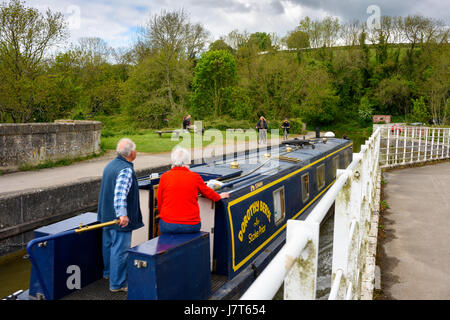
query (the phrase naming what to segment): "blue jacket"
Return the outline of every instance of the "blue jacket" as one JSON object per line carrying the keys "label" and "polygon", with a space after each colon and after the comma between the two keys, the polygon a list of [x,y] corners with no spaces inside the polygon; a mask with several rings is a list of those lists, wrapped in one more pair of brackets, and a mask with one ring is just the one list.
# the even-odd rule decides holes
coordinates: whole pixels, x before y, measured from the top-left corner
{"label": "blue jacket", "polygon": [[112,227],[120,231],[130,231],[138,229],[144,226],[142,220],[142,216],[140,208],[138,182],[134,171],[134,167],[132,163],[119,156],[118,156],[105,167],[102,178],[98,203],[98,220],[102,223],[117,219],[114,207],[114,191],[117,178],[121,170],[127,168],[131,168],[133,173],[132,176],[132,184],[127,197],[127,215],[129,219],[129,224],[124,228],[117,225]]}

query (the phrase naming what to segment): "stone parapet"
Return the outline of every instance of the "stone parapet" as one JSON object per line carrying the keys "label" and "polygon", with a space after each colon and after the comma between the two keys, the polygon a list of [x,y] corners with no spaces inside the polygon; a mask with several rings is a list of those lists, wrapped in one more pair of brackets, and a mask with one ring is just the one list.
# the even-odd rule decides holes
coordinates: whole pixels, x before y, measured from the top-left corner
{"label": "stone parapet", "polygon": [[0,124],[0,170],[6,172],[11,171],[15,171],[21,166],[35,166],[48,161],[57,161],[63,159],[83,157],[89,156],[100,152],[101,122],[95,121],[59,120],[51,123]]}

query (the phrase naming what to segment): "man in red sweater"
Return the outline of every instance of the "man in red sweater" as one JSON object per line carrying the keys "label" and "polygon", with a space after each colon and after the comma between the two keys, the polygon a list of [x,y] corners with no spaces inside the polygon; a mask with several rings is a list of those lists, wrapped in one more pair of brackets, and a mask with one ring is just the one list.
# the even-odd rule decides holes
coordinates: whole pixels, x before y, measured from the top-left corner
{"label": "man in red sweater", "polygon": [[161,233],[191,233],[200,231],[201,223],[198,201],[198,194],[201,194],[205,197],[215,202],[225,198],[229,198],[229,193],[226,192],[219,194],[207,186],[199,174],[189,170],[190,158],[189,152],[185,149],[177,147],[172,152],[172,169],[161,176],[157,195],[158,209],[160,218],[159,227]]}

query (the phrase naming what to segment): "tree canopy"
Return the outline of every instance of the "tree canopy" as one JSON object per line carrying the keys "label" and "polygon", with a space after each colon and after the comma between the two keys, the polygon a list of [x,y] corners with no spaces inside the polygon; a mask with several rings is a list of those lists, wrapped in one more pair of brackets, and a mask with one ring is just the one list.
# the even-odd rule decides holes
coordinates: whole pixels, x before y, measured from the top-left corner
{"label": "tree canopy", "polygon": [[[112,48],[101,38],[82,38],[76,44],[66,45],[69,33],[63,14],[49,10],[42,12],[18,0],[10,0],[0,5],[0,122],[31,122],[52,121],[58,118],[84,119],[104,116],[128,118],[132,126],[158,128],[168,124],[179,126],[183,116],[189,113],[198,119],[211,119],[222,118],[253,121],[261,115],[275,121],[284,117],[299,118],[311,125],[331,125],[353,120],[368,125],[373,114],[389,114],[413,121],[435,120],[448,123],[450,114],[449,91],[449,62],[448,27],[442,21],[418,15],[381,17],[379,28],[369,28],[359,20],[341,21],[333,16],[320,19],[302,18],[295,29],[280,37],[273,33],[234,30],[214,41],[205,26],[191,21],[189,14],[184,9],[164,11],[151,15],[132,47]],[[63,51],[55,46],[65,44]]]}

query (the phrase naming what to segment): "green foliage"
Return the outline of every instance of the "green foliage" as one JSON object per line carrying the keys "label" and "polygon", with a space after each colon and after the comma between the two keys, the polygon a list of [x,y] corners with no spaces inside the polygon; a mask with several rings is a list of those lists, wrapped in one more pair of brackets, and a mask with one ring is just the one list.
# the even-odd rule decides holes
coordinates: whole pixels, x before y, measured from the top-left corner
{"label": "green foliage", "polygon": [[208,120],[203,123],[205,130],[210,129],[215,129],[223,131],[229,129],[245,129],[254,128],[254,124],[250,121],[246,120],[234,120],[234,119],[230,117],[225,116],[215,119]]}
{"label": "green foliage", "polygon": [[46,113],[54,114],[57,110],[47,106],[48,94],[54,83],[48,83],[49,79],[45,69],[44,58],[52,46],[63,41],[66,37],[66,27],[62,13],[54,13],[49,10],[44,14],[34,8],[26,7],[24,3],[18,0],[13,0],[0,5],[0,118],[3,113],[7,114],[13,122],[24,122],[40,120],[46,120]]}
{"label": "green foliage", "polygon": [[398,76],[394,78],[388,78],[381,80],[375,90],[375,97],[378,102],[378,107],[382,112],[394,114],[399,115],[404,114],[405,116],[409,109],[411,92],[410,87],[410,82]]}
{"label": "green foliage", "polygon": [[[303,128],[303,123],[301,119],[299,118],[289,118],[290,128],[290,134],[302,134],[306,133],[302,130]],[[280,130],[279,133],[281,136],[283,133],[282,128],[281,126],[284,120],[284,117],[283,119],[277,120],[269,120],[268,123],[268,130],[277,129]]]}
{"label": "green foliage", "polygon": [[412,111],[410,116],[412,121],[415,122],[427,123],[431,116],[431,115],[425,103],[424,98],[423,96],[418,99],[412,99],[413,107],[412,106]]}
{"label": "green foliage", "polygon": [[220,50],[216,51],[209,51],[203,54],[197,63],[194,72],[194,78],[192,84],[192,91],[191,98],[192,112],[198,117],[205,118],[209,116],[219,117],[228,111],[226,107],[230,104],[230,100],[232,97],[232,87],[235,86],[237,78],[236,65],[234,58],[230,52],[225,50]]}
{"label": "green foliage", "polygon": [[335,93],[332,84],[331,79],[325,69],[319,66],[308,66],[302,75],[302,88],[300,92],[302,96],[301,111],[302,119],[315,126],[318,125],[324,125],[332,123],[335,119],[338,111],[339,97]]}
{"label": "green foliage", "polygon": [[367,98],[366,96],[361,99],[360,104],[358,110],[358,115],[360,120],[364,122],[371,121],[372,119],[373,112],[374,110],[370,101],[368,97]]}
{"label": "green foliage", "polygon": [[289,35],[286,40],[286,45],[287,45],[289,49],[299,49],[308,48],[310,47],[310,43],[308,34],[302,31],[294,31],[289,34]]}
{"label": "green foliage", "polygon": [[[448,26],[430,18],[419,16],[397,17],[382,17],[380,29],[365,30],[362,23],[340,23],[337,18],[329,17],[314,20],[304,16],[295,29],[287,34],[282,41],[290,50],[280,50],[279,39],[272,34],[264,32],[247,33],[235,30],[210,44],[208,52],[204,51],[208,32],[201,25],[192,23],[184,10],[168,12],[164,11],[151,17],[141,37],[132,48],[110,49],[106,42],[98,38],[81,38],[79,43],[53,56],[49,55],[55,45],[63,43],[68,36],[63,14],[49,11],[45,13],[29,7],[19,0],[10,0],[0,6],[0,122],[52,121],[59,118],[86,119],[101,119],[106,122],[101,136],[108,139],[119,133],[139,133],[141,128],[181,127],[183,117],[190,112],[195,120],[205,120],[208,126],[216,126],[220,129],[243,127],[253,128],[259,116],[263,115],[269,120],[269,128],[278,128],[283,118],[291,118],[291,132],[300,133],[303,120],[312,130],[316,126],[335,128],[348,135],[345,129],[352,131],[355,139],[364,139],[372,114],[389,114],[397,121],[413,120],[426,123],[430,118],[446,121],[450,116]],[[346,47],[336,47],[339,34],[343,36]]]}
{"label": "green foliage", "polygon": [[[122,84],[122,89],[121,104],[123,108],[135,125],[145,128],[161,128],[166,124],[163,119],[167,119],[174,111],[171,107],[170,101],[167,98],[167,88],[165,78],[165,72],[160,63],[161,56],[155,55],[151,55],[146,58],[131,70],[128,80]],[[187,97],[187,88],[190,78],[188,71],[190,69],[190,65],[188,61],[177,61],[178,68],[174,68],[172,73],[173,79],[172,83],[175,84],[172,89],[172,96],[177,105],[183,105]]]}
{"label": "green foliage", "polygon": [[250,35],[248,43],[251,45],[255,45],[258,49],[260,51],[267,51],[271,49],[272,49],[272,41],[270,35],[264,32],[257,32]]}
{"label": "green foliage", "polygon": [[229,53],[234,53],[235,50],[230,46],[222,39],[219,39],[210,44],[209,49],[209,51],[213,51],[224,50],[231,52]]}

